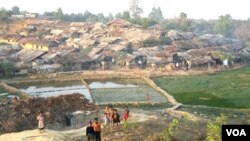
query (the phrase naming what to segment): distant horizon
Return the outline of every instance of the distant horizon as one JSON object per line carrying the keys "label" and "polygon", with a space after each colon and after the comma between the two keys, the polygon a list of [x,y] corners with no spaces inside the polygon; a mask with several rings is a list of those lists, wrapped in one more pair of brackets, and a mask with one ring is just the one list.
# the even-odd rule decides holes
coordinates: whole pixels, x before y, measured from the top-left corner
{"label": "distant horizon", "polygon": [[[140,0],[140,7],[142,7],[144,11],[142,15],[143,17],[148,16],[153,7],[160,7],[165,18],[173,18],[178,17],[181,12],[187,13],[188,18],[195,19],[200,19],[209,20],[218,19],[219,16],[229,14],[231,15],[233,19],[247,20],[250,19],[250,16],[247,11],[249,11],[248,6],[250,3],[246,0],[231,1],[225,0],[192,0],[187,1],[183,0]],[[118,13],[129,9],[129,4],[130,0],[107,0],[103,1],[97,0],[93,0],[89,1],[85,0],[55,0],[51,1],[47,0],[32,0],[34,1],[26,0],[0,0],[1,5],[0,8],[4,8],[10,11],[12,7],[17,6],[20,8],[20,11],[26,11],[32,13],[37,13],[42,14],[45,12],[50,12],[55,11],[59,8],[62,8],[64,14],[79,13],[84,13],[86,10],[94,14],[103,13],[106,17],[110,13],[114,16]]]}

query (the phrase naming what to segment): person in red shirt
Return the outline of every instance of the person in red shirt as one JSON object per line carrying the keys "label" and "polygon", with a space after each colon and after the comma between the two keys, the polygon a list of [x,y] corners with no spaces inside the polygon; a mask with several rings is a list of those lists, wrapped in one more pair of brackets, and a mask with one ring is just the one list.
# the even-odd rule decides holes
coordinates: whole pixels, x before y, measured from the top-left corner
{"label": "person in red shirt", "polygon": [[93,122],[92,127],[93,127],[96,140],[97,141],[101,141],[101,126],[98,122],[98,118],[95,118],[94,120],[94,124]]}
{"label": "person in red shirt", "polygon": [[126,122],[128,119],[129,115],[129,111],[128,106],[125,106],[125,108],[123,114],[123,120]]}

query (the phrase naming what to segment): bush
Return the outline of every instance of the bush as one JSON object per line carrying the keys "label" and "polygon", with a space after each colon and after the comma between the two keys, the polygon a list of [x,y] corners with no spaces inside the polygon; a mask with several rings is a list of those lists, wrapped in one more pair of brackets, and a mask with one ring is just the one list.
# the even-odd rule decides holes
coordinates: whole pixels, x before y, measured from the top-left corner
{"label": "bush", "polygon": [[215,118],[215,120],[210,122],[208,122],[207,127],[207,136],[205,141],[220,141],[221,139],[221,126],[225,123],[226,119],[227,118],[223,115],[222,115],[219,117]]}
{"label": "bush", "polygon": [[154,46],[159,45],[159,41],[154,39],[148,39],[143,41],[143,46],[147,47],[151,47]]}
{"label": "bush", "polygon": [[172,141],[175,136],[175,134],[177,130],[178,124],[179,126],[179,121],[176,119],[175,119],[170,123],[169,127],[164,130],[161,137],[161,141]]}
{"label": "bush", "polygon": [[213,58],[218,59],[222,61],[227,58],[226,57],[223,53],[222,53],[219,51],[213,51],[211,54]]}
{"label": "bush", "polygon": [[171,43],[171,39],[170,39],[166,37],[160,37],[159,40],[154,39],[150,39],[144,40],[142,44],[143,44],[143,46],[147,47],[151,47],[159,45],[167,45]]}

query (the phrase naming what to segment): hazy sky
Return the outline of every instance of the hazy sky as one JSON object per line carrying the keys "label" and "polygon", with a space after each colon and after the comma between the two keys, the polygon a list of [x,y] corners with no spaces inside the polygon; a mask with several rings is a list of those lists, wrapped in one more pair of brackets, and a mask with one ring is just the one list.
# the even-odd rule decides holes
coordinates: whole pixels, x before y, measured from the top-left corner
{"label": "hazy sky", "polygon": [[[199,19],[203,18],[204,19],[215,19],[220,15],[224,15],[228,13],[235,19],[245,19],[250,18],[250,0],[140,0],[140,5],[144,10],[144,15],[148,15],[148,14],[155,5],[161,7],[164,17],[167,18],[178,16],[180,12],[184,12],[188,14],[188,17],[193,18]],[[95,14],[103,12],[106,16],[109,13],[115,14],[123,11],[128,9],[130,0],[0,0],[0,7],[3,7],[7,9],[11,9],[11,7],[16,6],[20,7],[20,10],[25,10],[31,12],[35,12],[42,13],[45,11],[53,11],[60,7],[62,8],[64,13],[82,13],[87,10]]]}

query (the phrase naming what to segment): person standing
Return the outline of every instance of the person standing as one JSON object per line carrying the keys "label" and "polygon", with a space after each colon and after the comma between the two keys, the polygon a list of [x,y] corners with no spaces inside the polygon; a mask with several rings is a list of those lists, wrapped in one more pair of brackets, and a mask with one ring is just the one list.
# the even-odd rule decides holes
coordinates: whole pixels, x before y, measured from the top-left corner
{"label": "person standing", "polygon": [[110,106],[108,115],[110,123],[111,124],[113,124],[113,120],[114,110],[112,106],[111,108]]}
{"label": "person standing", "polygon": [[123,120],[126,122],[128,119],[129,115],[129,111],[128,106],[125,106],[125,108],[123,114]]}
{"label": "person standing", "polygon": [[104,128],[108,128],[109,126],[109,118],[107,113],[104,113],[104,117],[103,117],[102,121]]}
{"label": "person standing", "polygon": [[109,114],[107,113],[109,113],[109,108],[111,107],[107,106],[106,105],[104,112],[105,113]]}
{"label": "person standing", "polygon": [[88,124],[87,129],[86,127],[86,132],[87,140],[89,141],[93,139],[94,137],[94,131],[91,120]]}
{"label": "person standing", "polygon": [[95,118],[94,121],[93,126],[92,124],[93,127],[96,140],[97,141],[101,141],[101,126],[98,122],[98,118]]}
{"label": "person standing", "polygon": [[113,129],[116,124],[116,127],[118,127],[118,125],[120,122],[120,115],[118,113],[117,109],[114,109],[113,120]]}
{"label": "person standing", "polygon": [[151,97],[150,96],[149,94],[146,94],[145,100],[148,102],[150,102]]}
{"label": "person standing", "polygon": [[44,117],[42,113],[43,112],[39,112],[37,117],[38,125],[38,126],[40,133],[43,133],[44,131],[44,126],[45,128],[44,123]]}

